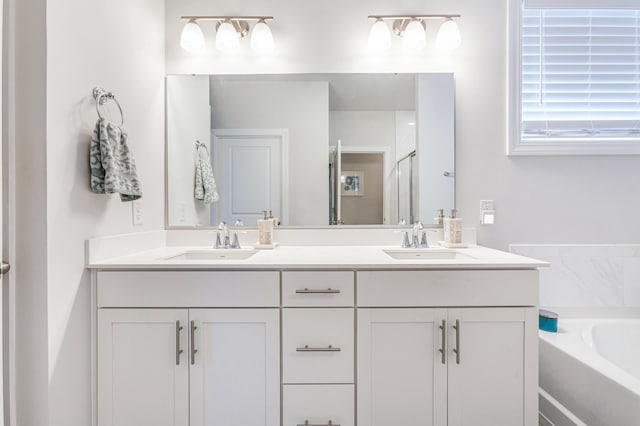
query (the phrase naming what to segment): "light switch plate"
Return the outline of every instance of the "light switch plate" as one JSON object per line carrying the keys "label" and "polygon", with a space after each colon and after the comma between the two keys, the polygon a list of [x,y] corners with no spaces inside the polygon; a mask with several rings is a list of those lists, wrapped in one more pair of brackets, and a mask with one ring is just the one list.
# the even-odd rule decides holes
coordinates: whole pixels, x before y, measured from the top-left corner
{"label": "light switch plate", "polygon": [[495,204],[493,200],[480,200],[480,223],[484,225],[493,225],[495,222]]}

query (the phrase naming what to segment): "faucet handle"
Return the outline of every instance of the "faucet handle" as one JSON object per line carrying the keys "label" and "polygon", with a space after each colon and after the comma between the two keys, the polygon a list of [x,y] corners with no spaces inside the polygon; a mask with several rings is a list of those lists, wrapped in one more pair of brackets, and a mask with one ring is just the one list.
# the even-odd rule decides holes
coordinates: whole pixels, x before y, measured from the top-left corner
{"label": "faucet handle", "polygon": [[216,232],[216,236],[215,247],[217,249],[221,248],[222,244],[220,234],[220,232]]}
{"label": "faucet handle", "polygon": [[403,238],[401,247],[403,248],[407,248],[411,247],[411,244],[409,240],[409,236],[407,231],[406,230],[403,234]]}
{"label": "faucet handle", "polygon": [[426,231],[423,231],[422,234],[420,245],[420,247],[425,248],[429,248],[427,240]]}
{"label": "faucet handle", "polygon": [[237,232],[234,232],[233,241],[230,248],[239,249],[241,248]]}

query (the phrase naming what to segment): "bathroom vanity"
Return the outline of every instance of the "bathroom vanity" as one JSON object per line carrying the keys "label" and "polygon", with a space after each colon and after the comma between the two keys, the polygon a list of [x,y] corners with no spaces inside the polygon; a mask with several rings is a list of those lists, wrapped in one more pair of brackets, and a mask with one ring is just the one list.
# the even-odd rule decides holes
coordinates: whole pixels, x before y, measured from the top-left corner
{"label": "bathroom vanity", "polygon": [[[127,425],[226,426],[230,425],[273,426],[482,425],[537,426],[538,362],[537,333],[538,269],[544,262],[472,245],[464,249],[402,249],[389,245],[284,245],[272,251],[214,250],[172,237],[184,231],[162,231],[149,236],[128,236],[88,241],[88,266],[92,271],[94,313],[94,421],[98,426]],[[127,246],[125,255],[117,248]]]}

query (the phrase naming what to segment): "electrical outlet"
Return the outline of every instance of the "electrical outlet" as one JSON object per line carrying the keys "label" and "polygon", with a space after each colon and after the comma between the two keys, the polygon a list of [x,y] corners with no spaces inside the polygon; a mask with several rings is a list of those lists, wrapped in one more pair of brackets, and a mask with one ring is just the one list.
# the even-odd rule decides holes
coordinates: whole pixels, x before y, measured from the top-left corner
{"label": "electrical outlet", "polygon": [[140,201],[137,200],[132,202],[132,217],[133,225],[141,225],[143,224],[142,213],[142,206]]}

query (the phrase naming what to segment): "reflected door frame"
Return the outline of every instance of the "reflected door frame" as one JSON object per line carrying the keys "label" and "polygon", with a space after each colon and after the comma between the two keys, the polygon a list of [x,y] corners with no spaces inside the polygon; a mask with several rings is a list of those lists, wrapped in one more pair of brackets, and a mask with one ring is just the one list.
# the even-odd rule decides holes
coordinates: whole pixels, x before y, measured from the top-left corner
{"label": "reflected door frame", "polygon": [[[391,150],[389,147],[379,146],[357,146],[341,145],[341,155],[346,154],[383,154],[383,225],[388,225],[391,218],[391,210],[392,200],[390,199],[391,195],[391,189],[393,177],[390,173],[393,169],[393,165],[391,162]],[[340,195],[338,192],[338,198]]]}
{"label": "reflected door frame", "polygon": [[[271,128],[267,129],[213,129],[211,133],[212,147],[210,151],[212,156],[216,151],[215,142],[221,138],[228,139],[239,138],[266,138],[275,137],[280,139],[281,143],[281,196],[281,215],[280,220],[281,224],[285,225],[289,223],[289,202],[288,198],[289,186],[289,130],[281,128]],[[218,171],[214,169],[214,175],[219,179]],[[212,164],[216,165],[216,159],[212,158]]]}

